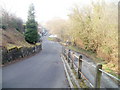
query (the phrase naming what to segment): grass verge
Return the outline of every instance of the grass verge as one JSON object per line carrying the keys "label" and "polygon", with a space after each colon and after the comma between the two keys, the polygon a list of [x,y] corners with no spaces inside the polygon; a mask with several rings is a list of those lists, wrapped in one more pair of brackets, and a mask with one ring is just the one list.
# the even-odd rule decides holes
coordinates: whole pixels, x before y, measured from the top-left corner
{"label": "grass verge", "polygon": [[72,71],[73,72],[75,76],[78,81],[81,88],[89,88],[86,84],[84,80],[85,79],[78,79],[78,77],[76,72],[73,68]]}
{"label": "grass verge", "polygon": [[53,41],[56,39],[54,38],[49,37],[48,40]]}

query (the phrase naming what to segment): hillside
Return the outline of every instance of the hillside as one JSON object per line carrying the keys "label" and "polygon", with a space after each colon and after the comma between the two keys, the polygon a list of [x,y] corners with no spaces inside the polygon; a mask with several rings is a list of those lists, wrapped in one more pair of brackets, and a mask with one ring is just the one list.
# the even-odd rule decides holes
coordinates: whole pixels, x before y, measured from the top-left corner
{"label": "hillside", "polygon": [[6,29],[8,30],[4,30],[0,31],[0,34],[2,34],[2,38],[0,38],[2,42],[0,42],[0,46],[2,46],[8,48],[15,46],[19,46],[26,47],[33,46],[31,45],[25,41],[23,34],[22,34],[18,31],[14,29]]}

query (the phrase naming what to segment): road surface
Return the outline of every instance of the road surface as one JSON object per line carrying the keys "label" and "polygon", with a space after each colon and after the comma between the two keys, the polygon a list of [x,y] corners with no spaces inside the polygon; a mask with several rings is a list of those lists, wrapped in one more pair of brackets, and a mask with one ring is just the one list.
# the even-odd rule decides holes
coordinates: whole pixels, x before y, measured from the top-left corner
{"label": "road surface", "polygon": [[45,38],[44,36],[42,51],[34,56],[29,58],[25,60],[20,61],[13,64],[11,64],[2,68],[3,72],[2,70],[3,85],[2,83],[3,88],[67,88],[68,86],[65,74],[64,69],[61,58],[60,57],[61,49],[61,45],[56,42],[48,41],[46,36]]}

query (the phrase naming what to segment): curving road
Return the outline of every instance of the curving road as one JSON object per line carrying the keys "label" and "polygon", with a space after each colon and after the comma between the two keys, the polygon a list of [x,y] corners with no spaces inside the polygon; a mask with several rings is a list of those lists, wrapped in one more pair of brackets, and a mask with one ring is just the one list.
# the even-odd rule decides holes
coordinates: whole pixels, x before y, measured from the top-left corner
{"label": "curving road", "polygon": [[60,57],[61,49],[61,45],[55,42],[49,41],[48,42],[47,37],[44,37],[42,51],[34,56],[22,61],[17,62],[13,64],[11,64],[2,68],[2,73],[3,85],[2,83],[3,88],[68,88],[68,86],[65,74],[64,69],[61,58]]}

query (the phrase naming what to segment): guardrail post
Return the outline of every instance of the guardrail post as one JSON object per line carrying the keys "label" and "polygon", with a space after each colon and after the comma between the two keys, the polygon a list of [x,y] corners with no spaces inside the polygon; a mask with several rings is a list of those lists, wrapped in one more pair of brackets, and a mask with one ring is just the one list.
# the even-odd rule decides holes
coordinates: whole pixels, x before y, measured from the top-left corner
{"label": "guardrail post", "polygon": [[81,79],[81,73],[80,73],[82,69],[82,55],[79,56],[79,57],[78,70],[78,79]]}
{"label": "guardrail post", "polygon": [[101,77],[102,73],[99,69],[102,69],[102,64],[97,64],[96,69],[95,84],[95,88],[100,88]]}
{"label": "guardrail post", "polygon": [[73,65],[74,61],[74,52],[72,52],[72,57],[71,61],[72,59],[71,65],[71,69],[75,68],[74,67]]}
{"label": "guardrail post", "polygon": [[68,51],[68,57],[67,58],[69,64],[70,62],[70,48]]}
{"label": "guardrail post", "polygon": [[68,57],[68,56],[65,48],[64,47],[63,51],[66,61]]}

